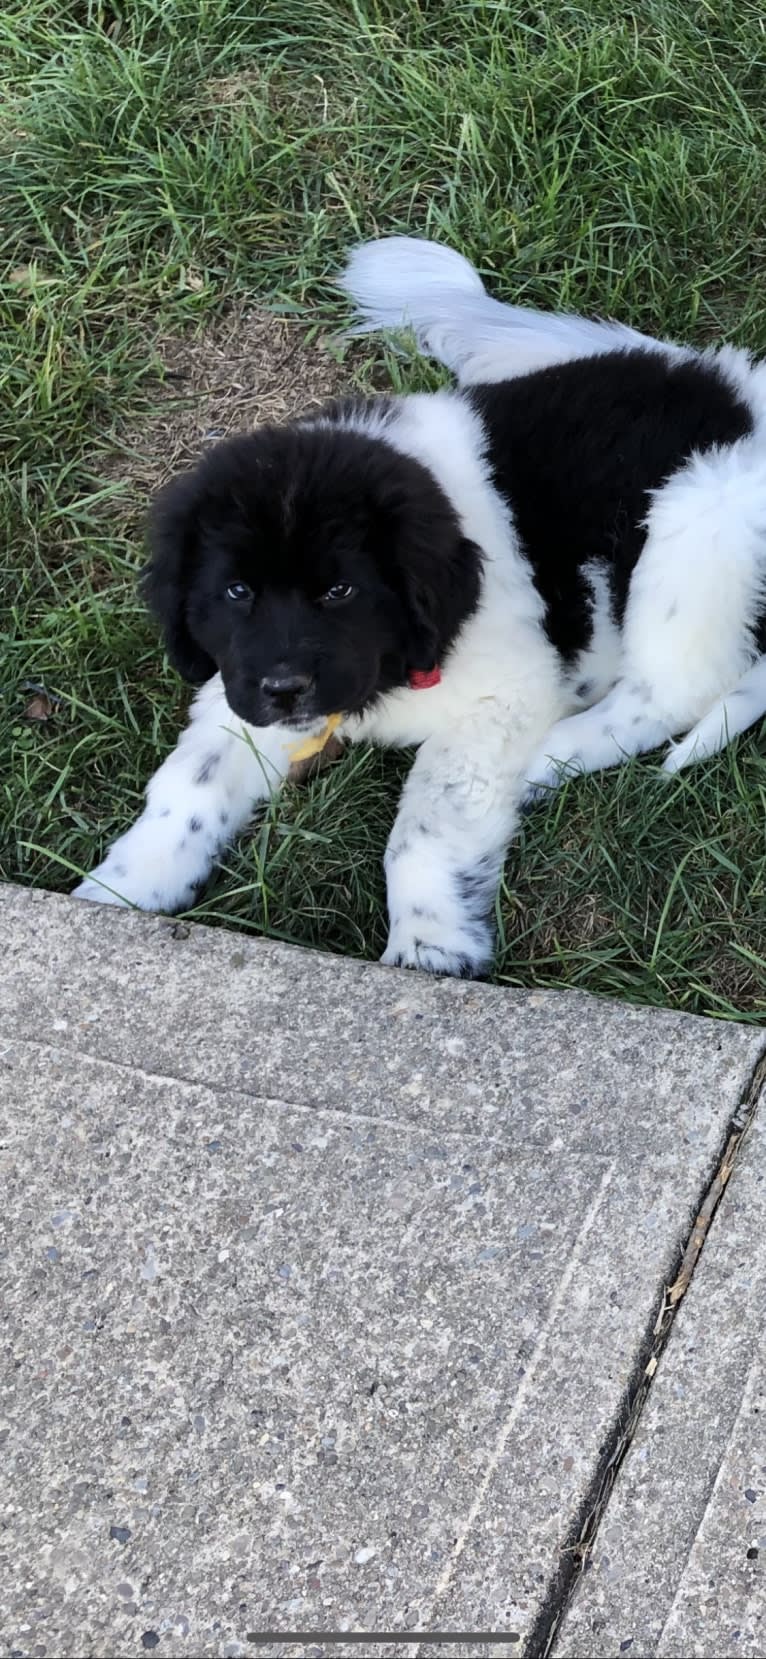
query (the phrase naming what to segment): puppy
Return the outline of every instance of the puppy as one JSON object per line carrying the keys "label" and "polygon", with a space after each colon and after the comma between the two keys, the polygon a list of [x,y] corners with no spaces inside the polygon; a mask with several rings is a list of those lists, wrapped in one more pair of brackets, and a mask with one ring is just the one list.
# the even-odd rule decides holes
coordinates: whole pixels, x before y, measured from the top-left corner
{"label": "puppy", "polygon": [[172,912],[192,905],[219,853],[289,772],[292,751],[338,714],[344,740],[418,746],[385,855],[390,931],[383,962],[447,974],[479,975],[489,967],[493,949],[492,911],[499,873],[525,797],[557,781],[562,767],[597,768],[688,734],[667,756],[667,771],[714,751],[766,710],[766,370],[735,349],[705,353],[654,341],[620,325],[530,312],[492,300],[468,261],[442,246],[396,237],[355,250],[342,280],[361,317],[360,329],[413,325],[422,348],[455,371],[457,391],[347,402],[219,444],[191,473],[172,482],[154,507],[145,590],[175,668],[200,689],[178,745],[149,782],[144,812],[76,891],[79,897]]}

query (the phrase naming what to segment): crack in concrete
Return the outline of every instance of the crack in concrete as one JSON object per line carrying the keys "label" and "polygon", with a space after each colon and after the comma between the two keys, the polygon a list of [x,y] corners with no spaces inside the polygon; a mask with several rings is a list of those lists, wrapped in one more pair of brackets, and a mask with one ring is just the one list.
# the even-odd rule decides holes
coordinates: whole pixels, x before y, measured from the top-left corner
{"label": "crack in concrete", "polygon": [[[632,1443],[678,1311],[692,1281],[740,1149],[755,1117],[766,1083],[766,1046],[725,1129],[713,1170],[702,1191],[695,1220],[683,1245],[678,1249],[671,1283],[665,1287],[653,1311],[619,1410],[607,1437],[604,1451],[585,1496],[542,1607],[521,1650],[530,1659],[545,1659],[555,1651],[556,1637],[592,1551],[621,1468]],[[402,1119],[356,1113],[326,1105],[312,1105],[264,1096],[239,1085],[217,1085],[197,1078],[155,1071],[40,1038],[13,1035],[8,1044],[51,1052],[58,1048],[67,1059],[80,1059],[118,1072],[133,1071],[150,1080],[176,1082],[201,1091],[247,1101],[249,1105],[266,1104],[332,1119],[401,1128]],[[390,1640],[404,1641],[409,1652],[419,1641],[426,1652],[427,1631],[398,1632]],[[445,1131],[446,1136],[464,1140],[473,1138],[470,1131]],[[460,1548],[482,1506],[475,1505]],[[486,1145],[506,1144],[482,1134]],[[486,1494],[489,1480],[482,1486],[482,1499]]]}
{"label": "crack in concrete", "polygon": [[[475,1498],[435,1587],[432,1598],[433,1616],[438,1613],[438,1605],[451,1586],[457,1565],[476,1522],[484,1507],[487,1495],[501,1461],[509,1437],[523,1409],[527,1395],[536,1382],[539,1368],[544,1358],[549,1338],[580,1266],[581,1247],[593,1229],[615,1170],[613,1160],[605,1171],[582,1223],[574,1246],[551,1303],[547,1317],[539,1333],[522,1381],[501,1427],[483,1475],[479,1482]],[[418,1655],[425,1653],[427,1649],[422,1640],[416,1651]]]}
{"label": "crack in concrete", "polygon": [[728,1124],[715,1169],[703,1193],[691,1231],[678,1256],[677,1270],[672,1283],[664,1288],[654,1320],[649,1327],[625,1395],[624,1404],[607,1443],[601,1462],[583,1501],[570,1541],[562,1547],[560,1569],[525,1643],[526,1659],[546,1659],[555,1652],[554,1646],[557,1633],[584,1573],[623,1463],[633,1441],[678,1312],[688,1290],[743,1143],[754,1120],[766,1083],[766,1048],[754,1066],[752,1077]]}
{"label": "crack in concrete", "polygon": [[[307,1115],[351,1124],[356,1123],[401,1131],[403,1127],[422,1135],[437,1132],[424,1115],[422,1119],[413,1116],[367,1113],[324,1101],[306,1102],[282,1096],[274,1096],[241,1083],[222,1083],[177,1071],[158,1071],[135,1062],[122,1061],[64,1041],[56,1042],[27,1035],[9,1034],[4,1047],[0,1049],[0,1068],[14,1045],[83,1061],[150,1082],[175,1084],[207,1093],[217,1099],[244,1101],[251,1105],[288,1110]],[[473,1141],[507,1155],[513,1146],[508,1134],[488,1133],[484,1124],[452,1128],[439,1124],[438,1135],[447,1142],[454,1141],[458,1144]],[[550,1138],[541,1137],[538,1141],[529,1137],[525,1144],[531,1150],[546,1151]],[[609,1153],[605,1152],[599,1156],[590,1156],[590,1163],[606,1166],[610,1161]]]}

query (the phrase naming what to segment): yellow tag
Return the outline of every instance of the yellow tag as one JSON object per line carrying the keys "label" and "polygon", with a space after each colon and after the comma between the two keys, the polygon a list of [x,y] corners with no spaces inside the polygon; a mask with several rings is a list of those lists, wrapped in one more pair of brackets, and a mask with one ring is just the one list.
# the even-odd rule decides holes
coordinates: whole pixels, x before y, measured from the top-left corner
{"label": "yellow tag", "polygon": [[342,715],[338,713],[329,716],[323,729],[317,736],[311,737],[295,748],[289,751],[289,757],[292,763],[310,758],[323,750],[330,737],[342,721]]}

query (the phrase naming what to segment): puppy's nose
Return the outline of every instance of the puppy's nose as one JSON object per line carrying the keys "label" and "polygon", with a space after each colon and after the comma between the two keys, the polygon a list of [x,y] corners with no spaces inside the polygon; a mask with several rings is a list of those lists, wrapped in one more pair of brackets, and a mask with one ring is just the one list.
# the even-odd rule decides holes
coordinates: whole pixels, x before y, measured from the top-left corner
{"label": "puppy's nose", "polygon": [[262,678],[261,683],[261,690],[276,703],[286,708],[290,708],[302,694],[309,690],[313,684],[312,677],[306,673],[292,672],[275,670],[273,673]]}

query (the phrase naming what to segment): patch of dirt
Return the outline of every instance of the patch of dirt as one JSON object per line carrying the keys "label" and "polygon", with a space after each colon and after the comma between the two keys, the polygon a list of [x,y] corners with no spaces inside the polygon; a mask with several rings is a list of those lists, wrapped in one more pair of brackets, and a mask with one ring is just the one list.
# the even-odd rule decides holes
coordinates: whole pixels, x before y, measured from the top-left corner
{"label": "patch of dirt", "polygon": [[160,339],[155,346],[164,368],[146,421],[120,438],[118,446],[101,469],[110,480],[126,480],[131,486],[123,502],[144,502],[173,474],[195,464],[210,447],[230,434],[247,432],[263,422],[284,420],[350,390],[352,349],[345,349],[345,361],[341,363],[321,339],[308,343],[305,326],[261,311],[249,309],[229,313],[202,336]]}
{"label": "patch of dirt", "polygon": [[231,105],[240,106],[249,96],[262,94],[269,83],[261,68],[255,67],[248,69],[241,69],[234,73],[213,78],[206,82],[203,90],[207,102],[214,108]]}

